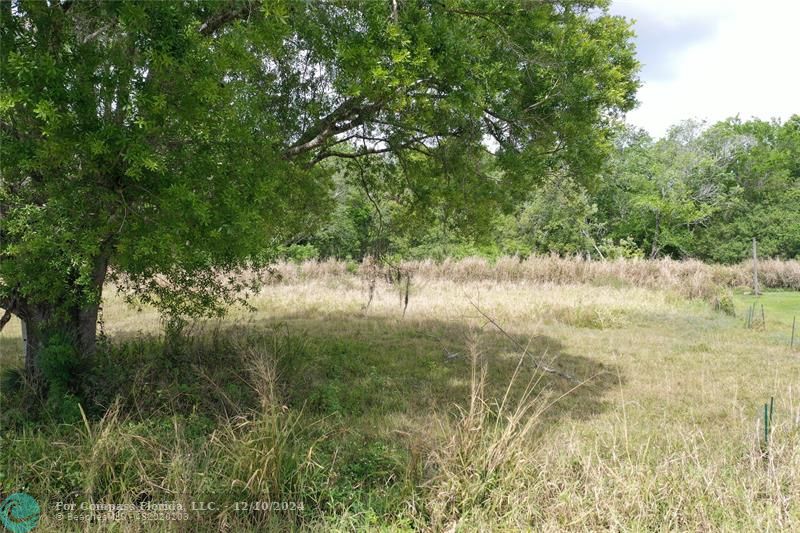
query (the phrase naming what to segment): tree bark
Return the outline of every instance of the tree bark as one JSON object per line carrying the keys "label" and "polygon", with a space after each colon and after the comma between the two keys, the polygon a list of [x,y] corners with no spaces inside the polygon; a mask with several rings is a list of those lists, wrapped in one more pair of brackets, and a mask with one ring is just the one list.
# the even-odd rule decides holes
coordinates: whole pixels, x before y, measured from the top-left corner
{"label": "tree bark", "polygon": [[104,253],[95,258],[92,279],[92,286],[81,291],[87,298],[78,299],[83,303],[66,309],[49,302],[33,304],[19,303],[15,312],[21,321],[25,355],[25,375],[35,384],[44,386],[44,377],[41,371],[41,354],[51,338],[58,337],[61,342],[69,342],[75,350],[76,356],[81,359],[92,357],[96,350],[96,330],[103,285],[106,277],[109,253]]}
{"label": "tree bark", "polygon": [[33,383],[38,383],[41,379],[38,362],[38,355],[41,351],[43,347],[43,341],[39,333],[40,327],[39,322],[34,319],[27,317],[20,317],[21,330],[24,349],[25,375]]}
{"label": "tree bark", "polygon": [[100,301],[96,303],[88,303],[79,308],[73,309],[65,312],[50,305],[42,304],[35,306],[26,306],[25,310],[20,314],[25,357],[25,368],[26,376],[34,383],[41,383],[44,378],[41,371],[41,362],[42,352],[52,338],[56,337],[61,342],[68,342],[74,348],[76,356],[80,359],[89,358],[96,352],[96,327]]}

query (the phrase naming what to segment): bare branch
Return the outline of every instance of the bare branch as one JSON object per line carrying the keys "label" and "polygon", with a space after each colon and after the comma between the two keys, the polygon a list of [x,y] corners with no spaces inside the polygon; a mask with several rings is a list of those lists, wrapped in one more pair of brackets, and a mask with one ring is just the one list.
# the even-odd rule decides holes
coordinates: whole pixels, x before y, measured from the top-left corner
{"label": "bare branch", "polygon": [[[467,298],[472,307],[489,323],[493,325],[501,334],[509,340],[519,349],[523,351],[523,353],[527,352],[527,349],[505,330],[492,318],[487,314],[467,296]],[[553,374],[570,381],[577,382],[577,379],[573,376],[544,364],[541,360],[533,359],[534,365],[539,369],[545,372]]]}
{"label": "bare branch", "polygon": [[107,30],[111,28],[116,24],[116,20],[101,27],[95,31],[90,34],[86,36],[82,39],[82,44],[86,44],[96,38],[101,34]]}
{"label": "bare branch", "polygon": [[349,131],[365,123],[369,116],[380,108],[382,101],[369,104],[364,103],[363,99],[348,98],[328,115],[320,120],[300,137],[297,141],[284,151],[284,157],[290,159],[324,145],[330,139],[336,135]]}

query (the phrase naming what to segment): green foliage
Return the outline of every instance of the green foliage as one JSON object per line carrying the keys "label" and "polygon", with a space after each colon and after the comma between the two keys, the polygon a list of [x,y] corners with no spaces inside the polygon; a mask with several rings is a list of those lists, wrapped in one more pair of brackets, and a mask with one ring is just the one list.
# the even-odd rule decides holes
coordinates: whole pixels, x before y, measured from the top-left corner
{"label": "green foliage", "polygon": [[631,237],[622,238],[615,242],[609,237],[605,237],[597,246],[605,259],[641,259],[644,255],[642,250]]}
{"label": "green foliage", "polygon": [[[440,219],[448,231],[486,232],[495,213],[511,207],[547,169],[565,165],[579,179],[590,179],[608,152],[611,120],[634,104],[636,62],[628,22],[607,13],[605,2],[399,2],[395,12],[389,2],[338,3],[285,0],[274,2],[5,2],[0,10],[2,49],[0,80],[0,150],[5,172],[0,198],[4,219],[0,271],[0,297],[33,306],[74,309],[97,303],[108,267],[118,287],[134,302],[152,304],[173,316],[215,313],[250,289],[234,275],[241,269],[263,266],[281,252],[309,258],[313,251],[280,248],[329,222],[312,244],[324,256],[361,258],[371,249],[386,250],[391,246],[373,209],[376,197],[390,202],[385,218],[396,234],[408,235]],[[340,169],[355,187],[333,208],[334,174]],[[494,138],[495,154],[487,154],[485,138]]]}
{"label": "green foliage", "polygon": [[530,242],[535,251],[565,255],[569,255],[591,251],[594,242],[592,235],[597,233],[595,213],[598,209],[591,201],[585,189],[567,176],[557,174],[546,180],[533,194],[533,199],[523,207],[519,216],[519,229],[525,241]]}
{"label": "green foliage", "polygon": [[732,291],[728,289],[719,288],[712,301],[712,305],[715,310],[730,316],[734,316],[736,315],[734,299]]}
{"label": "green foliage", "polygon": [[695,257],[709,261],[731,263],[745,259],[749,255],[752,237],[758,238],[761,256],[785,258],[798,258],[800,234],[800,173],[796,162],[800,151],[800,117],[793,117],[783,123],[755,120],[744,122],[733,118],[707,128],[695,122],[685,122],[672,128],[664,139],[654,141],[640,131],[623,130],[617,140],[618,147],[597,190],[599,218],[606,226],[608,238],[615,239],[630,238],[651,256]]}
{"label": "green foliage", "polygon": [[306,261],[318,259],[320,257],[320,253],[316,246],[312,244],[292,244],[280,248],[278,254],[283,257],[289,260],[300,263]]}
{"label": "green foliage", "polygon": [[346,259],[362,260],[365,256],[376,252],[385,229],[380,225],[389,222],[383,219],[385,213],[376,211],[367,194],[361,186],[347,181],[340,171],[336,177],[336,188],[334,193],[338,200],[321,229],[309,239],[313,246],[319,250],[322,256]]}
{"label": "green foliage", "polygon": [[55,335],[49,338],[44,348],[39,354],[38,366],[48,385],[46,405],[50,415],[61,421],[68,422],[76,422],[80,420],[79,399],[76,395],[80,393],[80,383],[86,372],[86,362],[79,358],[70,339],[60,335]]}
{"label": "green foliage", "polygon": [[[432,210],[418,219],[406,216],[390,196],[368,197],[357,183],[341,181],[337,194],[335,215],[326,229],[308,238],[327,257],[354,257],[383,253],[396,258],[460,258],[473,255],[494,258],[503,255],[527,256],[533,253],[602,257],[607,259],[669,256],[676,258],[694,257],[713,262],[735,263],[749,257],[752,236],[757,238],[761,256],[789,258],[800,257],[800,173],[797,162],[800,155],[800,117],[794,117],[783,123],[776,122],[727,120],[710,126],[690,121],[675,125],[663,139],[654,140],[642,131],[621,127],[617,132],[612,156],[597,181],[581,182],[569,168],[550,170],[509,213],[491,214],[484,227],[466,231],[447,210]],[[326,247],[334,234],[336,245]]]}
{"label": "green foliage", "polygon": [[452,213],[434,209],[419,218],[410,217],[388,196],[367,196],[363,188],[345,179],[338,184],[333,215],[325,229],[308,237],[322,257],[353,258],[384,254],[397,259],[488,257],[540,254],[578,255],[610,259],[669,256],[676,258],[696,257],[711,262],[736,263],[750,256],[752,236],[757,237],[760,256],[787,258],[800,257],[800,174],[797,163],[800,151],[800,116],[781,122],[725,120],[710,127],[690,121],[674,126],[663,140],[653,140],[644,132],[622,127],[617,132],[614,151],[598,182],[582,182],[568,169],[550,171],[507,213],[491,214],[484,227],[468,229],[453,221]]}

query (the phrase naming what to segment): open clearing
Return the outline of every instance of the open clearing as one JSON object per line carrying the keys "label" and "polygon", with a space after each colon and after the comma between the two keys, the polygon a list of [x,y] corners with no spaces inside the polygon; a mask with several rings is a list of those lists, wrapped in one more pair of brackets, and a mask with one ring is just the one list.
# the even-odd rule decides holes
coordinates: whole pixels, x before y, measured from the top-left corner
{"label": "open clearing", "polygon": [[[181,339],[164,342],[155,312],[135,312],[112,294],[104,305],[104,330],[114,343],[146,333],[152,337],[110,349],[91,374],[96,405],[83,407],[91,421],[34,428],[15,418],[13,398],[4,397],[1,485],[23,487],[43,502],[42,530],[66,528],[54,518],[53,502],[219,501],[218,510],[192,513],[188,522],[160,522],[156,528],[194,530],[314,527],[338,529],[473,529],[800,530],[800,349],[787,347],[792,315],[800,315],[800,292],[764,294],[766,329],[744,329],[743,318],[750,297],[736,295],[736,318],[713,311],[707,303],[684,300],[670,293],[626,287],[414,280],[405,317],[400,292],[393,285],[379,284],[369,308],[367,287],[356,275],[269,285],[253,302],[256,312],[237,311],[224,320],[189,326]],[[534,428],[502,438],[505,416],[495,425],[496,407],[470,419],[468,407],[474,368],[486,368],[485,400],[490,407],[501,400],[524,351],[528,347],[506,405],[516,405],[527,382],[534,379]],[[245,513],[230,505],[230,501],[302,501],[303,511]],[[22,365],[18,324],[3,330],[2,367]],[[775,397],[769,447],[764,445],[763,406]],[[575,377],[577,382],[536,370],[536,361]],[[482,438],[469,440],[470,423]]]}

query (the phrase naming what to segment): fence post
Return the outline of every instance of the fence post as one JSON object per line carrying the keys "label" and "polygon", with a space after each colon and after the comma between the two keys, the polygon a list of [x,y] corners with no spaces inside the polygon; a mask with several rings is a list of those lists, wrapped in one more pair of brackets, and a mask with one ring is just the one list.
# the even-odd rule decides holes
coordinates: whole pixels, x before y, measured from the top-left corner
{"label": "fence post", "polygon": [[757,238],[753,237],[752,242],[753,269],[753,287],[754,295],[758,296],[760,293],[758,281],[757,262],[757,244],[756,239]]}

